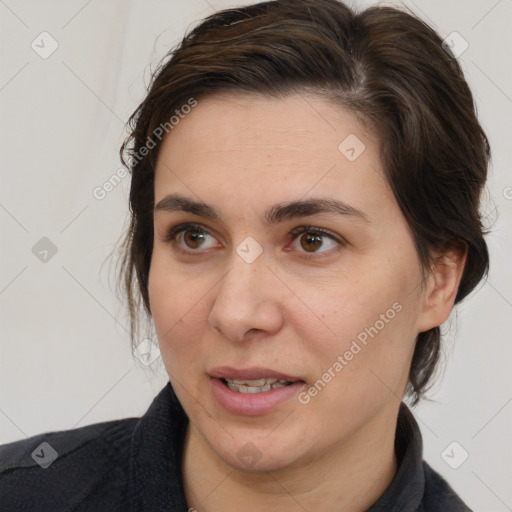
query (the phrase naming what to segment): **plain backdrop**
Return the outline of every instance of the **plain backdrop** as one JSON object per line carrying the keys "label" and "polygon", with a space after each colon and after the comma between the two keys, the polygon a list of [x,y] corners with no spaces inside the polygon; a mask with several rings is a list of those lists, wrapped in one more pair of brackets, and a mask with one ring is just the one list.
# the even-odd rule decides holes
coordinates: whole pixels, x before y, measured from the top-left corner
{"label": "plain backdrop", "polygon": [[[101,200],[92,193],[121,168],[118,151],[125,134],[123,125],[143,97],[151,72],[161,57],[199,20],[221,8],[252,3],[210,0],[123,1],[101,0],[44,1],[0,0],[0,77],[1,161],[0,216],[2,243],[0,272],[1,330],[0,363],[0,444],[44,432],[68,429],[118,418],[142,415],[168,378],[160,358],[148,368],[132,356],[123,304],[116,298],[112,271],[107,259],[127,222],[129,176]],[[511,151],[512,117],[512,0],[416,0],[403,3],[463,50],[459,58],[476,99],[480,118],[492,144],[493,158],[484,210],[493,231],[488,237],[491,256],[490,277],[461,305],[446,326],[444,374],[430,394],[433,402],[424,402],[413,410],[423,434],[425,459],[442,474],[474,511],[512,511],[511,433],[512,429],[511,343],[512,291],[511,255],[512,197]],[[449,466],[441,454],[454,441],[470,455],[456,470]],[[375,2],[358,2],[362,7]]]}

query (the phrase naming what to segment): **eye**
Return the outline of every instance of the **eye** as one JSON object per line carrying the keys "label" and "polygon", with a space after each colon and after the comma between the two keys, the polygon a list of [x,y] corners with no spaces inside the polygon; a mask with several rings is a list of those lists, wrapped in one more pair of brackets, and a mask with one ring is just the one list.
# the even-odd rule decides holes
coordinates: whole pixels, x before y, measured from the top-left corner
{"label": "eye", "polygon": [[[183,247],[184,246],[193,251],[196,249],[207,249],[215,246],[215,239],[205,230],[199,225],[191,223],[181,224],[171,228],[165,237],[165,241],[175,243]],[[213,240],[209,245],[204,243],[209,236]]]}
{"label": "eye", "polygon": [[[305,252],[309,254],[325,253],[336,247],[344,246],[345,242],[341,238],[336,236],[328,231],[324,229],[312,226],[299,226],[290,232],[289,237],[297,240],[300,252]],[[319,249],[326,249],[320,251]]]}

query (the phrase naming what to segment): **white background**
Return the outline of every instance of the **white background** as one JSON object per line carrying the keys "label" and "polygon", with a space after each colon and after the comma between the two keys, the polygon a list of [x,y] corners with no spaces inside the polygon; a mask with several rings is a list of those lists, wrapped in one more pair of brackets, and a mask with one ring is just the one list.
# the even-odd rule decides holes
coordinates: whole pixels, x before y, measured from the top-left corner
{"label": "white background", "polygon": [[[132,357],[123,305],[116,299],[113,266],[109,272],[109,255],[127,222],[129,177],[100,201],[91,192],[119,170],[118,149],[124,137],[123,125],[144,95],[151,71],[162,56],[200,19],[223,7],[253,3],[204,0],[129,1],[97,0],[50,1],[0,0],[0,79],[1,159],[0,220],[3,238],[0,271],[1,330],[0,361],[0,444],[53,430],[63,430],[114,419],[142,415],[169,378],[159,360],[148,369]],[[512,274],[510,269],[512,212],[511,135],[512,131],[512,4],[511,0],[417,1],[404,3],[445,36],[456,30],[470,45],[459,58],[476,97],[480,118],[492,144],[493,158],[485,209],[492,224],[490,278],[458,308],[445,343],[447,362],[443,378],[430,395],[435,402],[421,404],[414,410],[423,434],[425,459],[442,474],[474,511],[512,511],[511,463],[512,400],[511,371]],[[43,60],[30,46],[43,30],[49,32],[60,46],[51,56]],[[440,454],[455,440],[469,453],[469,457],[457,470],[449,467]],[[59,250],[47,263],[40,262],[31,249],[42,237],[48,237]]]}

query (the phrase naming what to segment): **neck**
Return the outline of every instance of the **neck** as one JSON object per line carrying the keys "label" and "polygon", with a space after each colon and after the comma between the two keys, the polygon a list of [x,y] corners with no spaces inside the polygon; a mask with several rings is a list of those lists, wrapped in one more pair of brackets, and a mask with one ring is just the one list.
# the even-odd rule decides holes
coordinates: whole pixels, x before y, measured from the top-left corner
{"label": "neck", "polygon": [[202,512],[225,512],[238,511],[242,509],[276,511],[282,512],[300,510],[337,510],[345,512],[360,512],[368,509],[384,493],[396,474],[397,466],[394,445],[398,407],[394,416],[388,415],[378,418],[338,445],[330,448],[327,452],[306,462],[302,460],[280,470],[262,473],[241,471],[226,464],[215,454],[198,431],[189,423],[185,440],[182,464],[185,494],[188,505]]}

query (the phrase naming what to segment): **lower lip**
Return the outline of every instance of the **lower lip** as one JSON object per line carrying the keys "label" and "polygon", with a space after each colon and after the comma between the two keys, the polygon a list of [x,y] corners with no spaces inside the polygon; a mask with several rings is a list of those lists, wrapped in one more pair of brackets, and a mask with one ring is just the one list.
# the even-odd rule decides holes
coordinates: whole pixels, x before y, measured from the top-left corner
{"label": "lower lip", "polygon": [[256,416],[265,414],[273,410],[297,394],[299,390],[303,387],[305,383],[301,381],[296,382],[290,385],[258,393],[242,393],[230,390],[219,378],[211,378],[213,396],[222,407],[229,412],[237,415]]}

